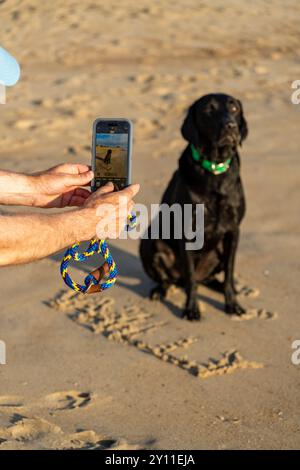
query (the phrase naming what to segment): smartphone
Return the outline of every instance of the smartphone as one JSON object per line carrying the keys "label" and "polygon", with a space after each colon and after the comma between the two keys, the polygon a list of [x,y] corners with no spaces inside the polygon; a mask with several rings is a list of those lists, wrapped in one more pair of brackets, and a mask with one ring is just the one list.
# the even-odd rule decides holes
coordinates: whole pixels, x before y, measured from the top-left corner
{"label": "smartphone", "polygon": [[94,172],[94,178],[91,184],[91,190],[94,191],[108,182],[113,182],[116,191],[122,189],[131,183],[131,169],[132,147],[132,133],[133,127],[130,120],[119,118],[97,118],[93,125],[92,150],[92,169]]}

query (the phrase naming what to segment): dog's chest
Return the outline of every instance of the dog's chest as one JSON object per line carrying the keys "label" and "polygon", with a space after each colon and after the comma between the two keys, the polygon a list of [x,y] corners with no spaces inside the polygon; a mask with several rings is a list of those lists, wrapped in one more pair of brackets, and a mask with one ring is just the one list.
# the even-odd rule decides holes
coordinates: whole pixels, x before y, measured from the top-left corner
{"label": "dog's chest", "polygon": [[[191,190],[189,191],[191,202],[193,205],[193,220],[195,217],[197,204],[204,204],[204,225],[205,237],[221,238],[225,233],[232,230],[238,226],[244,214],[244,197],[242,189],[238,184],[234,191],[230,191],[228,194],[220,192],[211,192],[207,194],[200,194]],[[196,224],[196,219],[192,221]]]}

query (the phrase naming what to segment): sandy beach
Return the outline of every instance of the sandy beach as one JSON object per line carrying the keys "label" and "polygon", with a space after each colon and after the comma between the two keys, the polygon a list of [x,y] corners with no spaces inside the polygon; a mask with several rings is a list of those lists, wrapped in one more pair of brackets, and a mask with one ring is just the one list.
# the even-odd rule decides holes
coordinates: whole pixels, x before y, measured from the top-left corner
{"label": "sandy beach", "polygon": [[[300,4],[296,1],[180,0],[172,1],[128,0],[105,2],[12,0],[0,3],[1,45],[11,52],[21,64],[22,76],[16,87],[7,89],[7,103],[1,106],[0,135],[1,169],[35,172],[65,161],[90,163],[92,122],[99,116],[127,117],[134,122],[133,180],[142,184],[137,203],[158,203],[186,144],[179,131],[188,106],[203,94],[220,90],[242,100],[250,134],[241,149],[242,173],[247,202],[247,214],[242,224],[237,263],[239,300],[249,311],[242,319],[225,316],[222,296],[203,287],[199,288],[199,300],[205,308],[203,322],[192,323],[180,318],[185,297],[182,291],[174,288],[164,303],[152,302],[147,298],[152,282],[143,271],[138,255],[138,240],[120,240],[109,243],[121,273],[116,286],[104,293],[86,297],[66,289],[60,276],[59,269],[62,253],[29,265],[1,268],[0,340],[6,343],[7,363],[0,366],[0,449],[297,449],[300,445],[300,367],[291,362],[292,342],[300,338],[299,293],[299,142],[300,107],[291,103],[291,83],[299,78],[300,44],[299,24]],[[80,281],[93,265],[92,261],[74,269],[73,274]],[[5,207],[6,212],[29,210]]]}

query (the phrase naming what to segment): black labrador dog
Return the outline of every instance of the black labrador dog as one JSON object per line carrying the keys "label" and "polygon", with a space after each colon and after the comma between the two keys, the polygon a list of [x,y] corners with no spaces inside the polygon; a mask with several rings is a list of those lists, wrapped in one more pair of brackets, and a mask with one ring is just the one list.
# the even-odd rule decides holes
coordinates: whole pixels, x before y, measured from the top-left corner
{"label": "black labrador dog", "polygon": [[[225,313],[241,315],[246,311],[237,301],[234,280],[234,265],[239,236],[239,225],[245,213],[245,199],[240,174],[240,161],[238,147],[247,136],[248,130],[241,102],[233,97],[225,94],[218,93],[203,96],[190,107],[181,129],[182,135],[188,143],[179,160],[179,167],[175,172],[162,198],[162,203],[188,205],[204,204],[204,244],[201,250],[186,250],[186,238],[175,239],[171,232],[171,239],[150,239],[151,224],[148,228],[147,237],[142,238],[140,246],[140,255],[145,271],[158,285],[152,289],[150,296],[152,299],[161,300],[165,297],[168,287],[173,284],[184,287],[187,297],[183,316],[190,320],[200,320],[201,313],[197,300],[197,284],[201,283],[223,292],[225,297]],[[215,275],[224,272],[224,281],[218,281]],[[193,224],[195,216],[193,211]]]}

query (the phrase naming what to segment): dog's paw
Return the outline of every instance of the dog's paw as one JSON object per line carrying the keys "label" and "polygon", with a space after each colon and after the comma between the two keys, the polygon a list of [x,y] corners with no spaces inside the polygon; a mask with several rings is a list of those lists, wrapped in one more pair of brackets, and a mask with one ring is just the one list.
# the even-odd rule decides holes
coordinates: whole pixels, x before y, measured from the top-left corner
{"label": "dog's paw", "polygon": [[237,302],[233,302],[229,303],[226,303],[225,308],[225,312],[230,315],[236,315],[240,316],[246,313],[246,310]]}
{"label": "dog's paw", "polygon": [[187,308],[183,311],[182,316],[182,318],[187,318],[187,320],[192,321],[196,320],[197,321],[201,320],[201,312],[198,306],[193,307],[195,308]]}
{"label": "dog's paw", "polygon": [[150,300],[155,301],[162,301],[166,296],[166,290],[161,286],[159,285],[155,287],[150,291]]}

